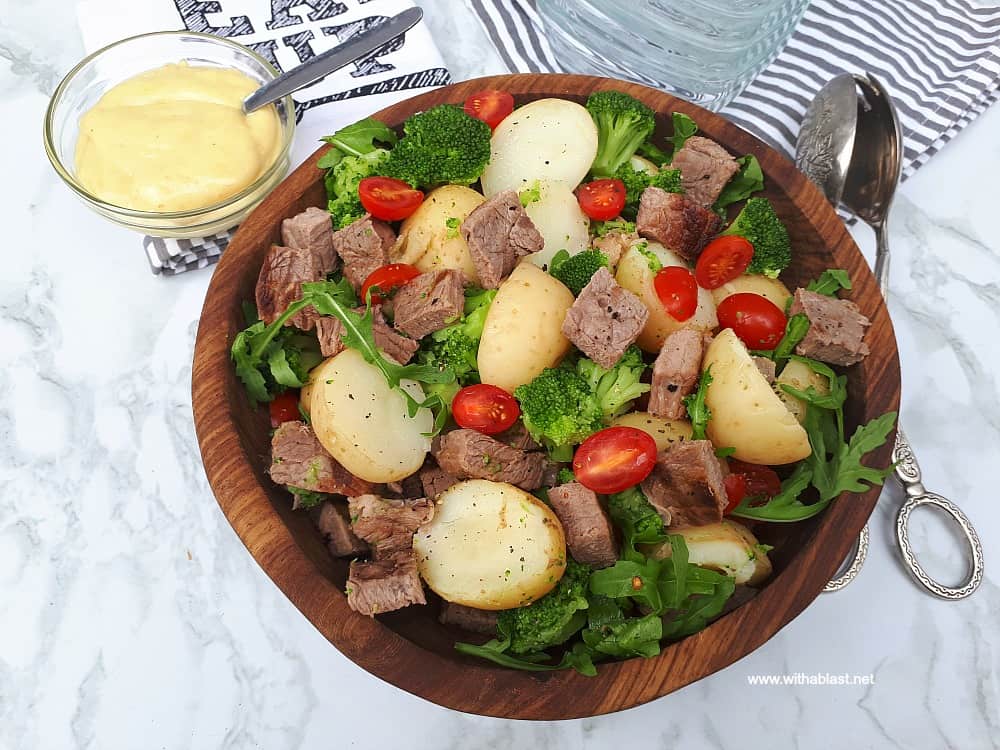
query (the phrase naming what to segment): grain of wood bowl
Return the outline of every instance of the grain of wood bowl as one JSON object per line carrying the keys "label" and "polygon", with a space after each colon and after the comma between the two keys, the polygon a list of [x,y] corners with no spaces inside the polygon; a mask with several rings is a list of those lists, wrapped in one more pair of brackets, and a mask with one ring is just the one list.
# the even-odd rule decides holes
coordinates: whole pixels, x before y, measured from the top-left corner
{"label": "grain of wood bowl", "polygon": [[[235,334],[244,327],[240,301],[251,299],[265,252],[279,237],[280,222],[310,206],[326,206],[322,171],[315,166],[324,146],[284,180],[242,224],[216,268],[205,301],[197,337],[192,377],[194,418],[207,476],[222,510],[255,560],[292,602],[333,645],[363,669],[400,688],[440,705],[474,714],[521,719],[552,720],[594,716],[633,707],[665,695],[728,666],[762,645],[810,604],[839,567],[876,504],[880,489],[840,497],[826,512],[806,522],[770,526],[760,534],[773,545],[774,575],[756,597],[687,639],[665,646],[659,656],[600,664],[597,677],[588,678],[571,670],[543,673],[513,671],[462,656],[452,646],[468,634],[438,624],[434,603],[370,618],[349,610],[344,592],[348,562],[332,558],[307,515],[292,511],[288,493],[268,480],[269,424],[266,409],[252,409],[230,362],[229,351]],[[657,136],[670,132],[670,113],[677,110],[694,118],[703,132],[735,154],[756,154],[766,177],[766,194],[789,229],[795,255],[785,276],[790,286],[808,281],[830,266],[847,269],[855,285],[849,296],[873,322],[868,337],[872,355],[848,371],[850,399],[846,411],[849,429],[899,406],[900,379],[896,343],[889,315],[865,260],[827,200],[788,159],[722,117],[650,88],[614,80],[580,75],[508,75],[463,82],[429,92],[382,110],[373,116],[396,128],[412,114],[444,102],[461,104],[470,93],[489,87],[510,91],[518,104],[554,95],[583,103],[592,91],[620,89],[647,103],[657,114]],[[888,465],[892,438],[868,458],[872,466]]]}

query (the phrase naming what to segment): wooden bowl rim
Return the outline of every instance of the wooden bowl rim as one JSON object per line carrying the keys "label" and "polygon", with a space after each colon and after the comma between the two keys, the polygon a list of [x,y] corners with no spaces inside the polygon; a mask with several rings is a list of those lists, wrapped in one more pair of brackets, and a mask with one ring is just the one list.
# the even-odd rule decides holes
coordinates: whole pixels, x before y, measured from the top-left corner
{"label": "wooden bowl rim", "polygon": [[[248,219],[232,240],[214,272],[198,330],[192,374],[193,411],[207,478],[228,521],[266,574],[331,643],[363,669],[400,688],[439,705],[474,714],[520,719],[553,720],[594,716],[636,706],[666,694],[737,661],[767,641],[798,614],[821,592],[825,583],[835,574],[876,504],[880,490],[839,498],[822,516],[810,543],[795,553],[796,560],[808,553],[808,565],[791,563],[752,600],[695,635],[664,647],[659,657],[601,664],[594,679],[573,672],[524,673],[423,649],[372,618],[364,618],[348,609],[345,596],[308,558],[278,514],[252,468],[261,458],[249,455],[230,409],[219,417],[220,404],[228,403],[223,392],[232,336],[221,299],[238,306],[234,298],[241,273],[241,248],[251,242],[249,232],[254,222]],[[839,266],[856,267],[854,297],[873,321],[873,328],[887,326],[887,348],[868,358],[879,362],[866,372],[866,398],[862,417],[864,422],[890,409],[898,409],[900,379],[896,344],[888,314],[873,276],[843,224],[818,189],[783,156],[724,118],[657,90],[618,80],[571,74],[523,74],[485,77],[446,86],[390,106],[372,116],[395,127],[408,115],[443,101],[461,102],[468,92],[491,87],[512,92],[516,97],[575,96],[609,88],[625,91],[648,103],[657,113],[684,112],[694,117],[705,134],[719,140],[735,153],[754,153],[761,162],[767,180],[790,196],[816,233],[825,238]],[[322,176],[314,165],[324,146],[304,162],[252,213],[265,216],[290,195],[299,196]],[[888,465],[892,439],[868,459],[872,465]]]}

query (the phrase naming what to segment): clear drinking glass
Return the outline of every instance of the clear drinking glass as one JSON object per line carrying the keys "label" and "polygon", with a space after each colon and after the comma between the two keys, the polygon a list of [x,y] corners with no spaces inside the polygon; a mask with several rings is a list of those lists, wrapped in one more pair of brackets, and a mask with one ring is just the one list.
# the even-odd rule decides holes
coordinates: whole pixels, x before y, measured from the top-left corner
{"label": "clear drinking glass", "polygon": [[537,0],[537,7],[544,20],[546,36],[564,70],[630,79],[664,90],[712,110],[721,109],[747,86],[783,49],[810,0]]}

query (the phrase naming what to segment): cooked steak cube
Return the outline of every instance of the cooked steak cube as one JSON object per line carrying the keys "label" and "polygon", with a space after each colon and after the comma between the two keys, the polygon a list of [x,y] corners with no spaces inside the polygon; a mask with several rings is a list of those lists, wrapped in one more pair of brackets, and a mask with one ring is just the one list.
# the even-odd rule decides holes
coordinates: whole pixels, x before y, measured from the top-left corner
{"label": "cooked steak cube", "polygon": [[681,149],[674,156],[669,167],[681,170],[681,184],[687,197],[707,208],[714,204],[724,187],[739,170],[739,164],[722,146],[710,139],[698,136],[692,136],[686,140]]}
{"label": "cooked steak cube", "polygon": [[612,231],[601,237],[595,237],[592,242],[592,247],[604,253],[607,257],[612,270],[616,267],[621,258],[625,253],[639,237],[637,233],[626,233],[619,231]]}
{"label": "cooked steak cube", "polygon": [[650,414],[667,419],[683,419],[687,417],[687,411],[683,399],[696,389],[700,374],[704,340],[701,332],[693,329],[681,329],[671,334],[666,338],[654,363],[648,408]]}
{"label": "cooked steak cube", "polygon": [[343,274],[356,290],[360,289],[367,277],[375,270],[389,263],[389,252],[395,242],[395,234],[390,225],[366,215],[346,227],[335,232],[332,239],[334,249],[343,261]]}
{"label": "cooked steak cube", "polygon": [[458,270],[444,269],[421,274],[401,288],[393,299],[394,326],[412,339],[419,339],[442,328],[456,320],[462,315],[465,301],[462,273]]}
{"label": "cooked steak cube", "polygon": [[494,435],[496,439],[518,450],[531,451],[540,450],[541,446],[533,439],[522,421],[519,418],[511,427],[504,431]]}
{"label": "cooked steak cube", "polygon": [[317,522],[317,527],[324,538],[328,549],[334,557],[355,557],[368,552],[368,546],[352,531],[346,507],[342,502],[328,502],[322,505]]}
{"label": "cooked steak cube", "polygon": [[316,330],[321,352],[324,357],[333,357],[340,353],[345,347],[342,337],[344,329],[340,319],[332,316],[321,316],[316,319]]}
{"label": "cooked steak cube", "polygon": [[355,561],[351,563],[347,583],[347,600],[350,608],[361,614],[370,616],[400,609],[415,604],[425,604],[426,600],[413,554],[411,550],[386,559],[364,562]]}
{"label": "cooked steak cube", "polygon": [[286,422],[277,428],[272,437],[272,462],[268,472],[275,483],[308,490],[341,495],[356,495],[372,492],[373,484],[355,476],[337,462],[324,448],[309,425],[301,422]]}
{"label": "cooked steak cube", "polygon": [[535,452],[531,453],[513,448],[487,435],[468,429],[458,429],[440,436],[432,450],[439,465],[445,472],[460,479],[486,479],[499,482],[506,482],[530,491],[542,486],[546,459],[543,453]]}
{"label": "cooked steak cube", "polygon": [[425,498],[409,500],[386,499],[373,494],[349,497],[349,513],[354,533],[369,544],[376,559],[382,559],[397,552],[411,549],[413,536],[419,527],[427,523],[433,518],[434,510],[433,502]]}
{"label": "cooked steak cube", "polygon": [[835,365],[851,365],[861,361],[869,354],[869,348],[863,339],[871,321],[862,314],[854,303],[800,288],[795,291],[789,315],[803,313],[810,319],[810,326],[805,336],[796,347],[797,354]]}
{"label": "cooked steak cube", "polygon": [[282,243],[287,246],[309,251],[314,255],[324,276],[337,268],[337,256],[333,244],[333,230],[331,216],[328,211],[315,207],[309,207],[303,212],[282,221],[281,229]]}
{"label": "cooked steak cube", "polygon": [[697,526],[720,522],[727,503],[724,481],[726,470],[715,454],[715,450],[711,442],[706,440],[676,442],[659,454],[653,471],[641,486],[647,498],[663,519],[670,527]]}
{"label": "cooked steak cube", "polygon": [[517,191],[508,190],[498,194],[487,200],[472,211],[461,224],[460,230],[468,246],[481,286],[489,289],[496,288],[512,271],[520,258],[543,249],[544,240],[522,206]]}
{"label": "cooked steak cube", "polygon": [[459,481],[439,467],[431,465],[426,465],[419,473],[424,495],[428,498],[434,500],[442,493]]}
{"label": "cooked steak cube", "polygon": [[[272,245],[264,259],[255,289],[256,304],[259,318],[268,324],[273,323],[292,303],[302,298],[302,283],[320,281],[325,276],[315,254],[306,249]],[[312,307],[307,307],[285,323],[306,331],[312,328],[318,315]]]}
{"label": "cooked steak cube", "polygon": [[[376,346],[385,354],[400,364],[406,364],[413,356],[419,347],[419,342],[402,335],[386,322],[380,305],[373,305],[373,333]],[[364,309],[358,309],[356,312],[363,313]]]}
{"label": "cooked steak cube", "polygon": [[638,337],[649,317],[648,309],[637,296],[619,286],[607,269],[602,267],[596,272],[577,298],[565,317],[562,327],[562,333],[589,358],[605,369],[613,367],[625,351]]}
{"label": "cooked steak cube", "polygon": [[683,195],[668,192],[656,187],[649,187],[643,191],[637,216],[637,231],[642,236],[658,242],[688,260],[694,260],[700,253],[709,239],[717,233],[721,226],[722,220],[717,214]]}
{"label": "cooked steak cube", "polygon": [[575,561],[600,568],[609,567],[618,561],[618,549],[611,521],[594,492],[576,481],[550,489],[548,495],[551,506],[562,524],[569,550]]}
{"label": "cooked steak cube", "polygon": [[445,625],[454,625],[468,631],[482,634],[493,635],[497,634],[497,624],[498,612],[482,610],[462,605],[443,601],[438,621]]}
{"label": "cooked steak cube", "polygon": [[758,370],[770,384],[774,383],[776,375],[776,364],[773,360],[766,357],[758,356],[753,356],[752,358],[754,363]]}

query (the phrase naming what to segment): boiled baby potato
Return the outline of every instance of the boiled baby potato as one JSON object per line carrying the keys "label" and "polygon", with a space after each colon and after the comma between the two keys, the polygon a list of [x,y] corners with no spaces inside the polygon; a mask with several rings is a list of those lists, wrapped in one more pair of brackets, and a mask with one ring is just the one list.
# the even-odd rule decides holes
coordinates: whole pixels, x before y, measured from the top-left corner
{"label": "boiled baby potato", "polygon": [[638,345],[647,352],[658,353],[667,335],[682,328],[692,328],[709,332],[718,325],[715,306],[710,291],[698,287],[698,307],[691,318],[682,322],[676,320],[666,311],[655,291],[654,284],[655,271],[651,270],[649,259],[638,250],[644,245],[647,252],[652,252],[663,266],[687,266],[680,257],[657,242],[642,240],[635,243],[623,256],[617,267],[616,280],[624,288],[636,294],[649,310],[649,318],[637,341]]}
{"label": "boiled baby potato", "polygon": [[325,361],[317,365],[308,373],[305,385],[300,389],[299,407],[300,411],[309,416],[311,405],[311,399],[315,381],[314,377],[323,365]]}
{"label": "boiled baby potato", "polygon": [[[756,585],[761,583],[772,573],[772,566],[766,553],[752,533],[743,525],[725,518],[722,522],[700,526],[679,528],[670,532],[682,535],[688,548],[689,562],[733,577],[736,584]],[[668,541],[652,549],[652,556],[658,558],[669,557],[672,550]]]}
{"label": "boiled baby potato", "polygon": [[[400,392],[391,388],[382,373],[354,349],[346,349],[339,354],[327,360],[313,371],[313,386],[309,410],[312,426],[320,442],[332,456],[354,475],[370,482],[379,483],[397,481],[414,474],[423,464],[431,444],[426,434],[433,430],[433,415],[429,409],[420,409],[414,417],[409,417],[406,400]],[[410,380],[403,380],[400,386],[421,402],[425,397],[420,384]]]}
{"label": "boiled baby potato", "polygon": [[541,267],[547,269],[553,256],[561,249],[566,249],[571,256],[589,248],[590,243],[589,228],[589,220],[580,207],[576,196],[566,183],[543,180],[538,182],[539,192],[539,200],[529,203],[524,209],[544,239],[543,249],[529,256],[528,260]]}
{"label": "boiled baby potato", "polygon": [[486,610],[500,610],[518,607],[535,601],[550,591],[563,575],[566,563],[566,548],[563,530],[553,511],[532,495],[512,485],[484,480],[470,480],[454,485],[439,496],[432,521],[418,530],[413,543],[421,576],[432,590],[447,601]]}
{"label": "boiled baby potato", "polygon": [[692,424],[686,420],[673,420],[661,418],[645,412],[632,412],[615,418],[612,423],[615,426],[623,426],[632,427],[644,431],[652,437],[656,443],[657,452],[662,452],[673,443],[692,439]]}
{"label": "boiled baby potato", "polygon": [[753,293],[766,298],[773,303],[780,309],[784,311],[787,300],[793,295],[781,281],[757,274],[746,274],[737,277],[731,281],[711,291],[715,305],[721,304],[722,300],[737,293]]}
{"label": "boiled baby potato", "polygon": [[412,215],[402,222],[399,235],[392,252],[393,262],[407,263],[415,266],[423,272],[439,269],[459,269],[471,283],[478,283],[478,277],[466,242],[459,229],[461,224],[469,214],[485,200],[481,194],[471,188],[455,185],[446,185],[429,192],[423,202]]}
{"label": "boiled baby potato", "polygon": [[560,282],[530,262],[524,261],[517,266],[508,279],[501,284],[487,315],[478,351],[478,363],[481,382],[496,385],[511,393],[520,385],[529,382],[546,368],[554,366],[569,351],[571,344],[561,331],[566,314],[574,301],[573,294]]}
{"label": "boiled baby potato", "polygon": [[537,180],[552,180],[565,182],[573,190],[589,171],[597,152],[598,140],[597,129],[588,111],[581,105],[564,99],[548,98],[531,102],[517,109],[500,123],[492,135],[491,158],[481,178],[484,193],[489,197],[508,189],[520,191],[531,186]]}
{"label": "boiled baby potato", "polygon": [[806,432],[775,392],[756,366],[745,346],[730,328],[720,332],[709,345],[703,361],[703,369],[711,368],[712,381],[707,390],[706,403],[712,413],[707,425],[707,435],[715,446],[734,448],[734,458],[751,463],[769,465],[780,465],[804,459],[812,453]]}
{"label": "boiled baby potato", "polygon": [[806,412],[806,405],[804,401],[788,393],[781,388],[782,383],[801,391],[806,391],[811,385],[819,394],[828,395],[830,391],[830,383],[827,377],[815,371],[803,362],[794,359],[788,361],[784,368],[775,381],[775,391],[784,404],[800,423],[804,423]]}

